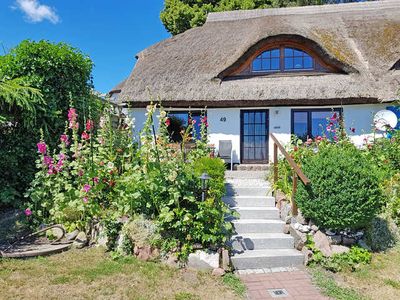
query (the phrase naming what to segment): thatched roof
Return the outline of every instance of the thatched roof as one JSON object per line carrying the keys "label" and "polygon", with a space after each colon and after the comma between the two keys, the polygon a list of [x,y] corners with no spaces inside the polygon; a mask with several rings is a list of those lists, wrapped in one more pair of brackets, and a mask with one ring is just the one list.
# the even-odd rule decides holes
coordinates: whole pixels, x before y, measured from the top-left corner
{"label": "thatched roof", "polygon": [[126,78],[111,89],[108,94],[111,95],[116,93],[120,93],[125,85],[125,84],[127,80],[127,78]]}
{"label": "thatched roof", "polygon": [[[185,106],[203,106],[220,107],[230,105],[240,106],[255,105],[299,105],[367,103],[394,100],[400,85],[400,71],[391,69],[400,58],[400,0],[384,0],[383,1],[332,5],[215,13],[210,14],[206,23],[201,27],[192,29],[154,45],[139,53],[137,64],[126,82],[119,99],[135,106],[147,105],[151,95],[164,101],[164,105]],[[347,74],[329,74],[314,76],[307,76],[303,74],[287,76],[269,75],[231,80],[225,76],[231,68],[239,64],[260,42],[287,37],[311,42],[321,57],[342,69]]]}

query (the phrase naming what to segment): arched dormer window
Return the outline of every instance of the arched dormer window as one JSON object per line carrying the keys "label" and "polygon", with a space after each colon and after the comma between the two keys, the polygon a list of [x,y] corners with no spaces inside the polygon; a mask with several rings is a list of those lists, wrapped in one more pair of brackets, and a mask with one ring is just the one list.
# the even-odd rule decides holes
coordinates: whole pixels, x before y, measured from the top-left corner
{"label": "arched dormer window", "polygon": [[251,68],[251,72],[284,72],[300,70],[315,70],[315,61],[313,57],[304,51],[295,48],[289,47],[281,47],[279,48],[272,49],[263,52],[259,55],[252,61]]}
{"label": "arched dormer window", "polygon": [[328,73],[335,73],[348,74],[348,72],[356,72],[358,71],[328,55],[319,45],[312,41],[299,36],[293,36],[281,35],[268,38],[260,41],[247,50],[237,61],[219,74],[218,77],[226,80],[250,76],[265,76],[316,75],[320,75]]}

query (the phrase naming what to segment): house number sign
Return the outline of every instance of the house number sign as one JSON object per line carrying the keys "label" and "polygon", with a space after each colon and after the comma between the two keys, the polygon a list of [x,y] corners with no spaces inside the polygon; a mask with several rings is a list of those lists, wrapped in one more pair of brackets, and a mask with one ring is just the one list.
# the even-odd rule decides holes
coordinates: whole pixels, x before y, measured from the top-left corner
{"label": "house number sign", "polygon": [[222,122],[226,122],[226,117],[221,117],[220,120]]}

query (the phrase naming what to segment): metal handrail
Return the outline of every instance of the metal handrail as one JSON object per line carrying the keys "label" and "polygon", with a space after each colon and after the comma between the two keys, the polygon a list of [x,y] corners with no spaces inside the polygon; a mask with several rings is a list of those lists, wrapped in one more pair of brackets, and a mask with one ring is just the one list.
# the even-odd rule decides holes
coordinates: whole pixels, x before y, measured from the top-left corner
{"label": "metal handrail", "polygon": [[297,216],[298,212],[298,208],[295,199],[295,194],[297,189],[298,179],[299,177],[305,185],[309,185],[311,182],[309,178],[303,173],[301,169],[287,152],[280,142],[278,140],[273,133],[270,133],[270,136],[274,143],[274,161],[273,159],[274,167],[274,185],[278,180],[278,148],[288,162],[290,166],[293,171],[293,175],[292,198],[291,200],[292,204],[292,214]]}

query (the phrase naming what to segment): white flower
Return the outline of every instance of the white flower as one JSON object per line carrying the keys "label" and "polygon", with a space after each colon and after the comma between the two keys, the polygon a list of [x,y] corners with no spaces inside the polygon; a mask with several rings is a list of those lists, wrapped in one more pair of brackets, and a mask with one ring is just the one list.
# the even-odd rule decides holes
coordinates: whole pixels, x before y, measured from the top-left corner
{"label": "white flower", "polygon": [[99,125],[101,129],[102,128],[105,126],[105,122],[106,122],[105,118],[103,117],[104,116],[100,117]]}
{"label": "white flower", "polygon": [[160,114],[160,115],[161,118],[165,118],[166,116],[166,112],[165,111],[161,111]]}
{"label": "white flower", "polygon": [[109,169],[113,169],[114,167],[114,166],[113,162],[108,162],[107,166]]}

